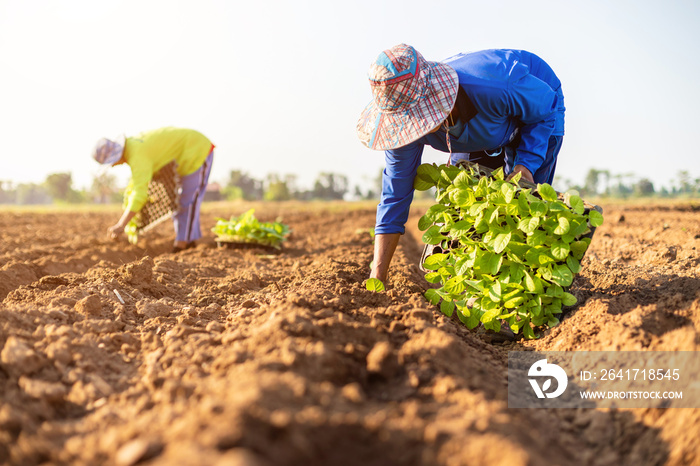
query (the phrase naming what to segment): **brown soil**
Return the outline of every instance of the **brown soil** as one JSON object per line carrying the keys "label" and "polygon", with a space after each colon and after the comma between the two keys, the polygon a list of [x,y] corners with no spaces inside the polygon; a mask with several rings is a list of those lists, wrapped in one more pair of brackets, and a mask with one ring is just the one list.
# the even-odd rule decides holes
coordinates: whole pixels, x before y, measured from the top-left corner
{"label": "brown soil", "polygon": [[[700,340],[700,212],[689,209],[628,209],[606,205],[606,222],[598,231],[572,289],[580,303],[559,325],[536,341],[496,345],[441,314],[421,297],[427,285],[417,267],[420,250],[415,214],[392,264],[393,278],[386,294],[364,290],[373,244],[367,230],[375,222],[373,209],[321,211],[280,204],[257,208],[257,217],[268,221],[281,214],[294,231],[283,251],[217,249],[210,232],[196,248],[172,255],[170,226],[159,227],[137,247],[108,241],[104,233],[117,214],[0,213],[0,463],[23,465],[45,464],[320,465],[579,465],[700,464],[700,409],[570,410],[519,410],[507,408],[507,352],[511,350],[698,350]],[[214,205],[202,219],[205,225],[238,212]]]}

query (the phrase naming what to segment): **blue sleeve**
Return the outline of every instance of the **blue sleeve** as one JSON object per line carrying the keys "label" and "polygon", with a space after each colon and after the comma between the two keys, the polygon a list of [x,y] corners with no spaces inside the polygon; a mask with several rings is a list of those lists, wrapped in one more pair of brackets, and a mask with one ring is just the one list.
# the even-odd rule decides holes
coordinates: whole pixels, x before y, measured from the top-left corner
{"label": "blue sleeve", "polygon": [[558,99],[557,93],[547,83],[527,73],[518,79],[511,81],[509,88],[509,108],[511,115],[520,120],[523,125],[520,129],[521,141],[517,149],[514,165],[520,164],[526,167],[533,175],[545,160],[549,139],[555,128]]}
{"label": "blue sleeve", "polygon": [[386,166],[382,176],[382,191],[380,201],[377,210],[375,234],[404,233],[414,192],[413,184],[417,169],[420,164],[424,145],[418,142],[414,142],[400,148],[386,151],[385,156]]}

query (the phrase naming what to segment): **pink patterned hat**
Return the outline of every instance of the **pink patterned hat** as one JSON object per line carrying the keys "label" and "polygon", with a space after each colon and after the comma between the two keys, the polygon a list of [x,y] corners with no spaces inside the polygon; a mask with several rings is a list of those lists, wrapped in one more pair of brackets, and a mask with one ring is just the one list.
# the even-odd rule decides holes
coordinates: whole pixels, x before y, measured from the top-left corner
{"label": "pink patterned hat", "polygon": [[455,103],[459,85],[456,71],[448,65],[437,62],[428,62],[410,45],[400,44],[381,53],[370,67],[369,79],[374,99],[363,111],[357,125],[358,138],[368,147],[377,150],[388,150],[406,145],[429,133],[447,118]]}

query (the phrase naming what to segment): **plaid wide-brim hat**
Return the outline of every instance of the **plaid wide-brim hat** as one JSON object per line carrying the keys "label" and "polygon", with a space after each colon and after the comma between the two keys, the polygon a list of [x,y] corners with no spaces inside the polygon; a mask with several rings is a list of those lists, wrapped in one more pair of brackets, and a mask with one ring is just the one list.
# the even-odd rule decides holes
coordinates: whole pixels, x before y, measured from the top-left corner
{"label": "plaid wide-brim hat", "polygon": [[361,114],[357,124],[357,133],[363,144],[372,149],[379,150],[388,150],[406,145],[429,133],[447,118],[453,107],[457,96],[459,83],[456,71],[446,64],[426,61],[412,46],[401,44],[382,52],[370,66],[369,79],[373,95],[373,99]]}
{"label": "plaid wide-brim hat", "polygon": [[125,135],[120,135],[115,138],[103,138],[99,139],[93,150],[92,157],[98,162],[104,165],[111,165],[119,161],[122,157],[125,145]]}

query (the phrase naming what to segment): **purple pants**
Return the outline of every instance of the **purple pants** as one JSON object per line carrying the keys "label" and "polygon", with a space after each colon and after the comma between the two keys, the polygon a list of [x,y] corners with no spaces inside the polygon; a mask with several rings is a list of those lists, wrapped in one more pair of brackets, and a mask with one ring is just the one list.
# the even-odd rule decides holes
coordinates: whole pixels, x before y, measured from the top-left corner
{"label": "purple pants", "polygon": [[178,211],[174,214],[173,219],[176,235],[176,241],[184,241],[188,242],[196,240],[202,237],[200,222],[200,208],[205,192],[211,170],[213,158],[213,150],[212,150],[201,167],[196,171],[181,178],[181,190],[179,207]]}

